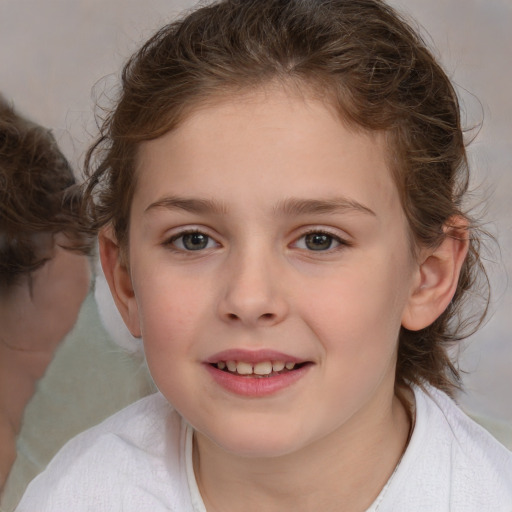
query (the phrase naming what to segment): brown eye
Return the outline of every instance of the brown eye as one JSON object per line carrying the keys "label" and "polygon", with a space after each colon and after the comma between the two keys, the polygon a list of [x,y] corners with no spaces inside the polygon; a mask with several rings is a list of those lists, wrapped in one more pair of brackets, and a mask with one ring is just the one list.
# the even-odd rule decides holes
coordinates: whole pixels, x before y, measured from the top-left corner
{"label": "brown eye", "polygon": [[304,243],[307,249],[315,251],[324,251],[332,248],[336,241],[333,236],[323,233],[310,233],[306,235],[305,234]]}
{"label": "brown eye", "polygon": [[206,248],[208,245],[209,237],[201,233],[190,233],[183,236],[183,246],[188,250],[200,250]]}
{"label": "brown eye", "polygon": [[206,249],[217,246],[217,244],[212,238],[205,234],[200,232],[189,232],[180,234],[174,237],[170,240],[170,244],[176,248],[180,250],[187,251],[198,251]]}

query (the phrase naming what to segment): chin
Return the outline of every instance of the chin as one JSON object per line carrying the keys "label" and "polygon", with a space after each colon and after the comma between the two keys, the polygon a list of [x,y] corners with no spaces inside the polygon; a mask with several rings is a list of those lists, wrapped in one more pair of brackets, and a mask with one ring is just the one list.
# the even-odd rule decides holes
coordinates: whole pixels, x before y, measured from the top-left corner
{"label": "chin", "polygon": [[282,457],[297,451],[297,448],[288,442],[280,442],[276,440],[270,443],[268,439],[263,440],[253,439],[250,440],[241,440],[237,443],[230,442],[228,445],[219,445],[224,451],[236,456],[251,459],[268,459]]}
{"label": "chin", "polygon": [[299,450],[308,443],[305,439],[299,438],[299,434],[292,429],[288,429],[282,422],[274,421],[270,421],[259,427],[255,421],[250,425],[246,424],[235,427],[223,427],[220,432],[213,432],[203,433],[208,439],[224,451],[233,455],[246,458],[272,458],[284,456]]}

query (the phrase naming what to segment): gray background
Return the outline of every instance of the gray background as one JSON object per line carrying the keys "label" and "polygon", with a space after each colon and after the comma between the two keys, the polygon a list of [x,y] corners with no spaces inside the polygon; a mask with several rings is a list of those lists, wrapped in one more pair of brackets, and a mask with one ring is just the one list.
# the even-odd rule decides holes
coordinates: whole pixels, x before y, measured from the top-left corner
{"label": "gray background", "polygon": [[[467,393],[460,398],[469,411],[505,425],[512,425],[512,285],[507,282],[512,272],[512,103],[511,99],[512,59],[512,2],[507,0],[395,0],[391,2],[415,18],[433,40],[444,66],[456,83],[466,112],[465,121],[469,127],[484,119],[484,125],[469,152],[479,192],[488,196],[487,228],[498,236],[501,250],[490,255],[490,268],[494,290],[491,318],[485,327],[467,343],[461,358],[462,367],[469,372],[465,379]],[[85,149],[96,134],[93,112],[96,99],[101,99],[115,85],[121,64],[141,42],[163,23],[195,3],[185,0],[0,0],[0,91],[24,113],[38,122],[53,129],[59,143],[70,160],[79,169]]]}

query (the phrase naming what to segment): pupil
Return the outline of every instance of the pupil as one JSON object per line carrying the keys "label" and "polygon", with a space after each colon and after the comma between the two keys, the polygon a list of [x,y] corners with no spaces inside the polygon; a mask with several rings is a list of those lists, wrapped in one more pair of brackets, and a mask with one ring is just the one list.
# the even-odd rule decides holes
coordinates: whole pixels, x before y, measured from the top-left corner
{"label": "pupil", "polygon": [[198,250],[206,248],[208,241],[208,236],[201,233],[188,233],[183,236],[183,244],[186,249],[191,250]]}
{"label": "pupil", "polygon": [[330,248],[332,243],[332,237],[328,235],[320,233],[314,233],[306,235],[306,245],[309,249],[318,251],[319,250],[326,250]]}

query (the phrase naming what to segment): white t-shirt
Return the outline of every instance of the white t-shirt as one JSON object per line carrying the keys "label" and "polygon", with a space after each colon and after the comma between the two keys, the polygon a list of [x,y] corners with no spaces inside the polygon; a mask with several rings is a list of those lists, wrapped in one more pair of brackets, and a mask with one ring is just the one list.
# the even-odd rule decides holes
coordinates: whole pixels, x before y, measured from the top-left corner
{"label": "white t-shirt", "polygon": [[[196,482],[192,465],[192,430],[159,393],[139,401],[70,441],[59,453],[43,473],[30,484],[16,512],[133,512],[206,512]],[[416,421],[409,445],[396,471],[368,512],[512,512],[512,453],[497,442],[482,428],[471,420],[442,392],[428,387],[426,393],[415,387]]]}

